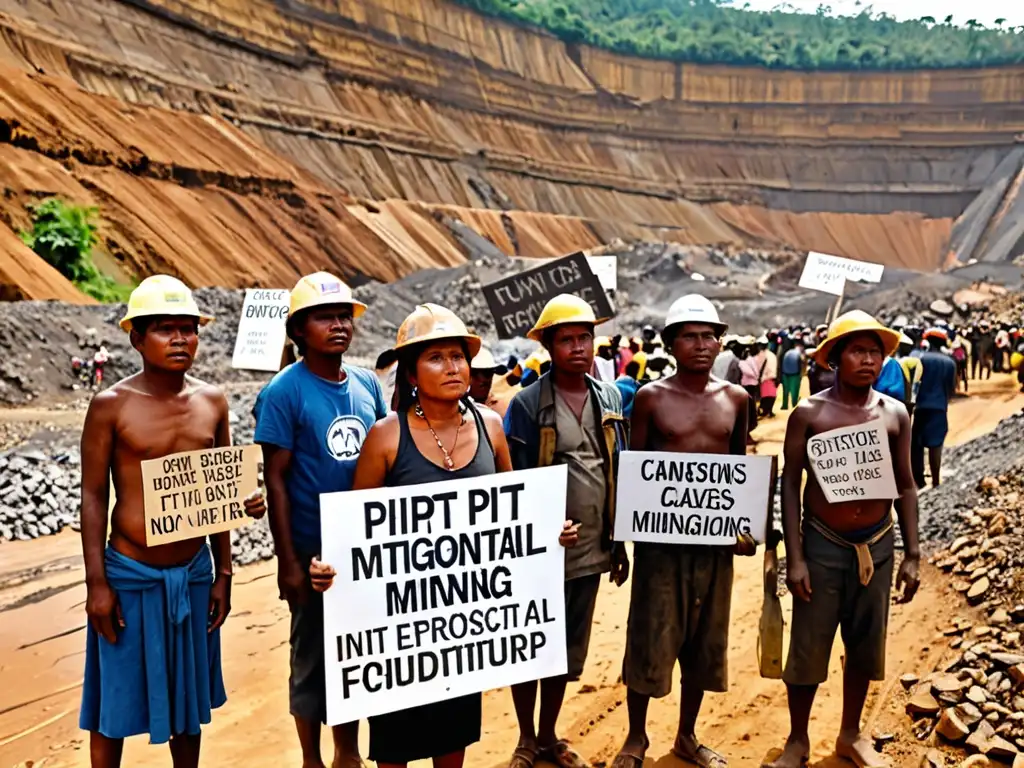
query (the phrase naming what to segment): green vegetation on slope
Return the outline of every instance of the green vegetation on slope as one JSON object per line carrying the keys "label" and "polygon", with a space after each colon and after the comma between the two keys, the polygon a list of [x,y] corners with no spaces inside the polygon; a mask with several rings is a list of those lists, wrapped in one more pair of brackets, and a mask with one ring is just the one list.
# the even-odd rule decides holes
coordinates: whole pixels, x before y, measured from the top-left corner
{"label": "green vegetation on slope", "polygon": [[125,302],[132,287],[119,284],[111,278],[99,272],[92,260],[92,249],[97,244],[96,226],[93,220],[98,210],[68,204],[56,198],[49,198],[37,205],[28,206],[33,215],[33,231],[19,233],[23,242],[86,294],[104,303]]}
{"label": "green vegetation on slope", "polygon": [[899,22],[890,16],[866,10],[855,16],[832,17],[827,6],[820,6],[817,15],[778,11],[758,12],[735,8],[729,0],[456,0],[483,13],[540,26],[566,42],[588,44],[626,54],[688,62],[747,65],[806,70],[861,70],[971,67],[1024,62],[1024,27],[1007,28],[1004,19],[991,20],[992,28],[973,18],[962,27],[952,25],[952,17]]}

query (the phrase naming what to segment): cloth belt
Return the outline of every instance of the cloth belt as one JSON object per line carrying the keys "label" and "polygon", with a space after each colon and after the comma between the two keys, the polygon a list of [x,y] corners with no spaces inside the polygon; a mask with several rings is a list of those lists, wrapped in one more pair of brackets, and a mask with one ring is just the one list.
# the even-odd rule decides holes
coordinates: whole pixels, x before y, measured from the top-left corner
{"label": "cloth belt", "polygon": [[852,542],[844,538],[815,517],[809,517],[805,519],[806,523],[812,527],[830,542],[842,547],[854,549],[857,557],[859,580],[862,586],[868,586],[874,574],[874,565],[870,547],[880,541],[893,530],[894,524],[891,515],[887,522],[875,533],[868,539],[862,542]]}

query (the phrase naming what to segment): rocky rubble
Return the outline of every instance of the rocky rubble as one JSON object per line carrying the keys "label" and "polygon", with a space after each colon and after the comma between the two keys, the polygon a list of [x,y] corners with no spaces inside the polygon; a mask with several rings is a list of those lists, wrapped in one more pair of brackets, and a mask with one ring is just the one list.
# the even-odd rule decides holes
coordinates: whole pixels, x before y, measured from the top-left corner
{"label": "rocky rubble", "polygon": [[1024,624],[1024,505],[1022,499],[1024,484],[1018,472],[984,477],[976,485],[977,502],[959,511],[956,540],[930,557],[933,565],[951,576],[953,589],[976,611],[974,618],[963,615],[941,630],[955,655],[919,682],[914,675],[905,675],[902,682],[911,693],[905,709],[914,719],[914,731],[919,739],[957,746],[994,760],[1024,764],[1024,649],[1021,642]]}
{"label": "rocky rubble", "polygon": [[1024,460],[1024,410],[1005,419],[992,431],[971,441],[945,450],[943,462],[944,483],[939,487],[925,491],[920,495],[920,532],[922,542],[947,542],[962,534],[970,512],[983,498],[983,493],[978,484],[978,478],[993,477],[1020,471],[1017,465]]}

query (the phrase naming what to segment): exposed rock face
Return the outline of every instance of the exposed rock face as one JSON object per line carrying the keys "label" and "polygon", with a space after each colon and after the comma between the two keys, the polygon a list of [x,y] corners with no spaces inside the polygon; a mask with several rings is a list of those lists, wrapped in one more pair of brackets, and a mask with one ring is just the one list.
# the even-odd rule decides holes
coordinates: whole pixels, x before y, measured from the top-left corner
{"label": "exposed rock face", "polygon": [[[391,5],[258,0],[0,0],[0,185],[0,219],[13,228],[26,226],[25,201],[52,192],[103,208],[106,269],[135,276],[168,269],[199,285],[284,285],[311,267],[329,267],[355,281],[362,276],[390,280],[422,267],[456,265],[466,256],[450,225],[459,220],[509,254],[552,255],[622,237],[697,243],[784,244],[921,269],[944,264],[953,220],[983,193],[965,217],[953,250],[960,259],[1015,256],[1019,178],[1011,151],[1024,120],[1011,106],[1024,101],[1022,80],[999,70],[913,73],[790,73],[645,61],[580,47],[437,0]],[[23,248],[0,237],[0,278],[8,296],[61,297],[66,285],[12,266],[28,256]]]}

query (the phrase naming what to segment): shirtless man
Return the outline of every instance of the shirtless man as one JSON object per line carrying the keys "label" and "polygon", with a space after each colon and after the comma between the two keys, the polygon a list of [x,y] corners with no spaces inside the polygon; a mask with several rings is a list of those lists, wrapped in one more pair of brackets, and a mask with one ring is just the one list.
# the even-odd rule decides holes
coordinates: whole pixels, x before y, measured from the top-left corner
{"label": "shirtless man", "polygon": [[[219,629],[229,613],[232,570],[230,532],[212,535],[212,555],[204,537],[150,547],[146,543],[141,461],[180,452],[231,445],[228,404],[221,390],[188,376],[198,345],[198,327],[212,319],[200,313],[188,288],[174,277],[159,275],[145,279],[132,293],[122,325],[142,359],[142,370],[95,396],[89,407],[82,435],[82,481],[81,526],[87,590],[86,610],[89,620],[80,727],[91,732],[90,751],[93,768],[120,765],[124,737],[148,733],[151,743],[169,743],[174,766],[198,766],[201,725],[210,722],[211,711],[226,701],[220,666]],[[259,518],[266,510],[261,494],[245,500],[246,513]],[[116,499],[107,542],[109,480],[112,476]]]}
{"label": "shirtless man", "polygon": [[[871,738],[861,732],[860,720],[870,681],[884,680],[885,646],[893,567],[892,500],[883,498],[830,504],[809,465],[806,446],[810,437],[836,429],[879,420],[887,432],[899,499],[895,502],[905,550],[896,585],[903,590],[899,603],[911,600],[919,587],[919,560],[916,487],[910,465],[911,423],[904,405],[872,389],[883,362],[897,347],[901,337],[861,311],[854,311],[837,318],[816,354],[819,363],[836,369],[836,382],[831,388],[801,403],[789,419],[785,441],[785,463],[782,482],[783,523],[788,563],[787,581],[793,597],[791,645],[783,677],[788,689],[791,730],[784,751],[771,768],[798,768],[808,760],[810,748],[808,721],[818,685],[826,680],[836,628],[841,626],[845,649],[843,714],[835,754],[860,766],[886,766],[889,762],[873,748]],[[801,531],[801,482],[805,469],[808,477],[803,497],[804,520]]]}
{"label": "shirtless man", "polygon": [[[700,743],[694,731],[705,691],[724,692],[727,688],[728,633],[734,554],[753,555],[756,545],[751,537],[743,535],[734,547],[690,546],[641,542],[634,543],[634,570],[622,680],[628,687],[629,733],[612,768],[641,768],[649,744],[645,726],[650,697],[661,698],[670,693],[674,666],[680,662],[682,688],[678,729],[672,751],[677,757],[703,767],[724,768],[726,759]],[[687,453],[746,454],[748,394],[742,387],[711,376],[725,326],[711,302],[698,294],[679,298],[670,308],[662,338],[677,360],[677,372],[670,378],[647,385],[637,392],[631,423],[631,449]]]}

